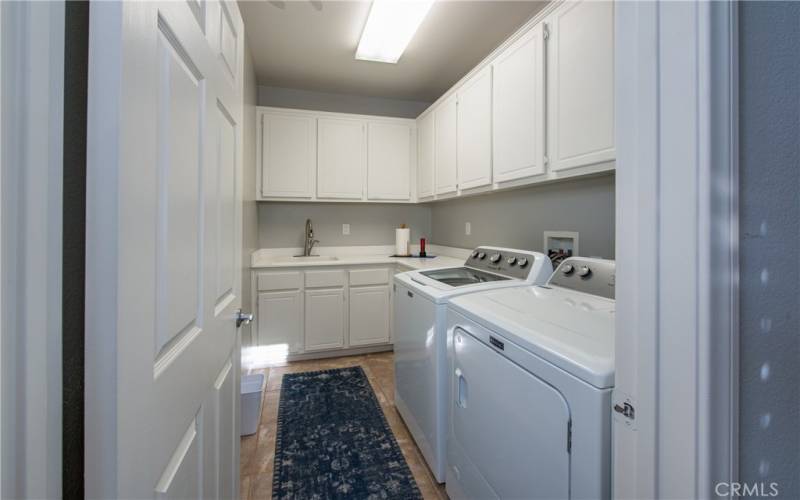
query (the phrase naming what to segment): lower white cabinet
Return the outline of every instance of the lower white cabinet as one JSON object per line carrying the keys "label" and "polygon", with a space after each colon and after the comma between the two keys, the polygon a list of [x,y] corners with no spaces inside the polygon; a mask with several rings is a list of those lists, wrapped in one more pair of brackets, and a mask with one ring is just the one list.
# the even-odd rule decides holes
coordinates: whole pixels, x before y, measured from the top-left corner
{"label": "lower white cabinet", "polygon": [[345,297],[345,292],[344,288],[332,289],[306,290],[305,295],[305,351],[311,351],[344,347],[345,319],[346,308]]}
{"label": "lower white cabinet", "polygon": [[291,290],[260,292],[257,295],[257,307],[255,308],[258,320],[257,325],[257,335],[256,342],[260,345],[269,346],[286,344],[290,353],[302,351],[303,315],[303,304],[301,290]]}
{"label": "lower white cabinet", "polygon": [[349,330],[349,346],[357,346],[388,343],[390,339],[390,309],[391,305],[390,294],[390,289],[388,285],[357,287],[350,289],[349,314],[350,319]]}
{"label": "lower white cabinet", "polygon": [[254,345],[269,346],[279,349],[286,344],[290,355],[309,355],[339,350],[376,350],[391,344],[392,306],[392,288],[390,283],[395,268],[364,265],[346,266],[321,266],[277,270],[253,269],[253,309],[256,313]]}

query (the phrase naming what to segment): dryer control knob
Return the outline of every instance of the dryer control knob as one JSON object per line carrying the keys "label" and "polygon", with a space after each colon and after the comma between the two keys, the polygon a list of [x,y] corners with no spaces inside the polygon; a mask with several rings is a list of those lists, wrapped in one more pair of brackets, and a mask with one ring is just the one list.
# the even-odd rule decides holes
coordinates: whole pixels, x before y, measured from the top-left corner
{"label": "dryer control knob", "polygon": [[591,273],[591,269],[587,266],[581,266],[581,267],[578,272],[579,277],[588,277]]}
{"label": "dryer control knob", "polygon": [[523,268],[527,266],[528,262],[528,259],[523,257],[519,259],[518,262],[519,267]]}
{"label": "dryer control knob", "polygon": [[517,258],[512,256],[507,259],[507,263],[512,266],[517,263]]}
{"label": "dryer control knob", "polygon": [[500,261],[501,257],[502,256],[498,253],[491,255],[490,260],[492,263],[496,263]]}
{"label": "dryer control knob", "polygon": [[564,274],[567,275],[571,274],[574,270],[574,267],[570,264],[566,264],[561,267],[563,275]]}
{"label": "dryer control knob", "polygon": [[483,259],[487,256],[486,255],[484,252],[480,252],[478,255],[478,258],[482,260]]}
{"label": "dryer control knob", "polygon": [[474,260],[474,258],[478,258],[478,257],[480,253],[478,251],[474,251],[471,256]]}

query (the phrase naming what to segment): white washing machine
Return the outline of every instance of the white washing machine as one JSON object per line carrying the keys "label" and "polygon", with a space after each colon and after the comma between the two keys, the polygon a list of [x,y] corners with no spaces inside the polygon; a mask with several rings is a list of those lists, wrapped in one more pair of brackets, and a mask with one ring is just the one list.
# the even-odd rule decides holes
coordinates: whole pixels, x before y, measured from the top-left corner
{"label": "white washing machine", "polygon": [[614,383],[614,261],[573,257],[561,263],[546,285],[487,291],[453,298],[448,307],[448,361],[450,388],[447,483],[447,492],[451,499],[568,499],[609,499],[611,494],[611,394]]}
{"label": "white washing machine", "polygon": [[394,326],[393,333],[395,368],[395,404],[437,480],[443,482],[446,474],[447,403],[447,361],[446,328],[447,303],[451,298],[475,292],[544,283],[553,271],[550,260],[542,253],[494,247],[479,247],[473,251],[462,266],[413,271],[397,274],[394,279]]}

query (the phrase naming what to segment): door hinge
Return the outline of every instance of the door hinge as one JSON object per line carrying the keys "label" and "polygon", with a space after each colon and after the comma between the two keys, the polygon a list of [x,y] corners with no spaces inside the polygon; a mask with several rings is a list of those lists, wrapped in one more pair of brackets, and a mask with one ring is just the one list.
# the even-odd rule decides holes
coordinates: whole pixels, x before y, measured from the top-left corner
{"label": "door hinge", "polygon": [[543,36],[544,40],[548,40],[550,35],[550,31],[549,26],[547,23],[544,23],[543,26]]}
{"label": "door hinge", "polygon": [[618,403],[613,406],[614,411],[620,414],[629,420],[633,421],[635,418],[635,408],[630,402],[626,401],[621,404]]}
{"label": "door hinge", "polygon": [[569,419],[567,425],[567,453],[569,454],[571,453],[572,439],[572,423],[571,419]]}
{"label": "door hinge", "polygon": [[544,167],[545,166],[549,166],[550,161],[549,156],[545,155],[543,158]]}

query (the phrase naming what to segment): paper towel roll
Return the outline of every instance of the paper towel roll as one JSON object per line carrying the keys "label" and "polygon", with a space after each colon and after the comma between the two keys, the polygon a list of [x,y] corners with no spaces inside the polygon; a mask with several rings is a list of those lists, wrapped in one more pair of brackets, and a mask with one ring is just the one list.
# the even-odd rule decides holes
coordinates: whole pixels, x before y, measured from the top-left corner
{"label": "paper towel roll", "polygon": [[398,255],[405,256],[410,254],[409,246],[410,236],[410,228],[396,228],[396,247],[395,254]]}

